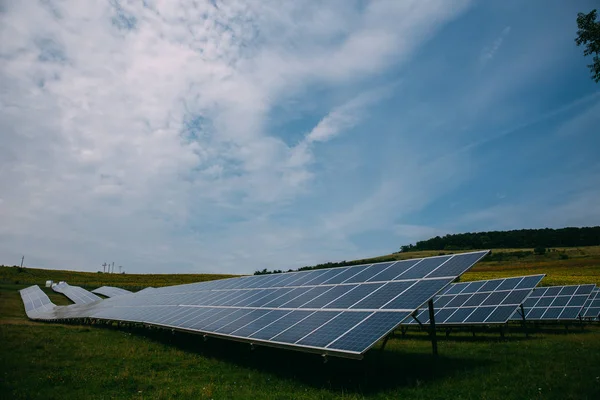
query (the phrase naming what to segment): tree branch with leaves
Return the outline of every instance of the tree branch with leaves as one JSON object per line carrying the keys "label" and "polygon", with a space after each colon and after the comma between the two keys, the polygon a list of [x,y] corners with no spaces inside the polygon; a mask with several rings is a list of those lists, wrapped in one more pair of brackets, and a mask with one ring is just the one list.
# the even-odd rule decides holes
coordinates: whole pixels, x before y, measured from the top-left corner
{"label": "tree branch with leaves", "polygon": [[578,28],[576,42],[577,46],[585,45],[584,56],[588,56],[593,55],[592,59],[593,63],[588,65],[592,73],[591,77],[596,83],[600,82],[600,21],[596,21],[597,14],[597,10],[595,9],[587,14],[583,13],[578,13],[577,18],[577,22]]}

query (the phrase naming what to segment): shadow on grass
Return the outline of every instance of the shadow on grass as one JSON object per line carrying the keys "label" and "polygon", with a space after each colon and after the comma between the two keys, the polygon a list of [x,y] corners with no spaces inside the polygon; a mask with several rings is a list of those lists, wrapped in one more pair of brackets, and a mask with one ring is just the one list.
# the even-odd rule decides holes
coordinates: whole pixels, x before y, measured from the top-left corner
{"label": "shadow on grass", "polygon": [[[555,324],[529,325],[525,331],[521,326],[512,326],[505,331],[503,338],[498,327],[482,327],[442,329],[437,330],[437,340],[441,342],[445,341],[470,343],[491,342],[519,342],[533,340],[538,340],[545,335],[588,334],[592,334],[594,329],[585,329],[592,324],[582,326],[576,323],[567,325]],[[431,340],[428,334],[424,331],[417,328],[411,328],[403,334],[399,330],[394,333],[394,337],[401,339],[407,339],[427,342]]]}
{"label": "shadow on grass", "polygon": [[[363,360],[353,360],[334,357],[329,357],[326,364],[319,355],[261,346],[257,346],[252,350],[250,344],[209,337],[207,341],[198,335],[159,329],[150,329],[135,327],[125,329],[136,335],[144,337],[158,343],[213,359],[233,364],[240,367],[259,370],[284,379],[289,379],[321,389],[358,393],[366,395],[389,390],[400,387],[416,387],[428,382],[452,376],[455,372],[478,368],[491,364],[488,360],[463,359],[441,356],[434,358],[431,354],[403,353],[375,348],[368,352]],[[100,325],[99,327],[110,329],[118,328]]]}

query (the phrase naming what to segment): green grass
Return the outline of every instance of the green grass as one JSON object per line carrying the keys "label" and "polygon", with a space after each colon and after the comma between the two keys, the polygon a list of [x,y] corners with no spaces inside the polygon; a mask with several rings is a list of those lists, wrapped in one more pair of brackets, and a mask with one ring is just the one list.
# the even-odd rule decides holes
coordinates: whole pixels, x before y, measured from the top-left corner
{"label": "green grass", "polygon": [[92,289],[105,285],[110,286],[114,286],[134,290],[140,290],[148,286],[157,287],[205,281],[233,277],[239,275],[223,274],[114,274],[85,272],[62,270],[51,270],[32,268],[24,268],[0,266],[0,283],[24,284],[31,285],[35,284],[43,286],[46,280],[52,280],[56,282],[63,280],[72,285],[81,286],[85,288]]}
{"label": "green grass", "polygon": [[[470,332],[453,332],[448,338],[438,332],[440,358],[434,359],[431,354],[431,344],[426,333],[410,330],[405,337],[398,335],[390,339],[384,351],[371,350],[362,361],[331,358],[327,364],[321,363],[320,356],[258,346],[253,352],[247,344],[214,339],[204,342],[200,336],[155,329],[120,329],[104,326],[69,325],[28,321],[17,290],[33,283],[42,285],[50,271],[37,270],[22,283],[16,285],[11,274],[1,272],[8,282],[0,284],[0,391],[2,398],[19,399],[85,398],[90,399],[249,399],[399,399],[591,399],[600,398],[600,324],[588,325],[582,330],[574,325],[567,331],[563,326],[543,327],[527,337],[514,325],[503,340],[494,330],[483,331],[473,337]],[[498,262],[481,262],[462,279],[469,280],[534,273],[548,273],[543,284],[600,283],[600,251],[595,247],[581,250],[563,261],[551,254]],[[135,287],[145,278],[126,275],[116,286]],[[61,270],[56,276],[74,284],[81,283],[79,274]],[[55,304],[69,304],[65,297],[44,288]],[[180,283],[181,275],[164,275],[161,282]]]}

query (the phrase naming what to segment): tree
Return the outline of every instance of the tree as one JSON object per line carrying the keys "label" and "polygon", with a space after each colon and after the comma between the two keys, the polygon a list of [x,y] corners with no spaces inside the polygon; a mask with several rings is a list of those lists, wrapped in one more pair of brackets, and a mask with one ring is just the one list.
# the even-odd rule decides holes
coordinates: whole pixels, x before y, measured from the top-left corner
{"label": "tree", "polygon": [[578,13],[577,18],[577,22],[578,28],[576,42],[577,46],[585,45],[584,56],[593,55],[593,63],[588,65],[592,74],[591,78],[597,83],[600,82],[600,21],[596,21],[597,12],[596,8],[587,14],[582,13]]}

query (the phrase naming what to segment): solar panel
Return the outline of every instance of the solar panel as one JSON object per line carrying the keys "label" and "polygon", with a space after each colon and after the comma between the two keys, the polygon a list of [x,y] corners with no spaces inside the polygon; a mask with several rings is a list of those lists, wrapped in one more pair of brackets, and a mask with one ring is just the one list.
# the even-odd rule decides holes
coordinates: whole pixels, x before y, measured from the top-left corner
{"label": "solar panel", "polygon": [[[588,298],[596,285],[591,284],[589,285],[577,285],[563,286],[543,287],[534,289],[523,305],[526,320],[552,321],[567,320],[574,320],[578,319]],[[522,316],[519,309],[511,318],[513,320],[521,320]]]}
{"label": "solar panel", "polygon": [[584,310],[581,317],[588,318],[600,318],[600,288],[596,288],[592,292],[589,297],[584,306]]}
{"label": "solar panel", "polygon": [[87,318],[136,322],[253,343],[345,357],[358,358],[379,340],[393,330],[409,315],[486,255],[487,251],[469,253],[329,269],[243,277],[150,289],[109,298],[91,304],[57,307],[49,313],[55,318]]}
{"label": "solar panel", "polygon": [[95,289],[91,291],[93,293],[102,295],[108,297],[113,297],[121,295],[128,294],[132,293],[132,292],[121,288],[109,286],[102,286],[102,287]]}
{"label": "solar panel", "polygon": [[84,304],[91,303],[102,299],[94,294],[80,287],[76,286],[72,286],[66,283],[61,283],[52,287],[55,292],[61,293],[77,304]]}
{"label": "solar panel", "polygon": [[46,294],[36,285],[20,290],[20,294],[23,301],[26,313],[29,318],[34,319],[51,319],[54,317],[52,312],[56,306],[52,303]]}
{"label": "solar panel", "polygon": [[[434,298],[435,321],[436,325],[447,326],[452,325],[505,324],[516,310],[532,292],[545,275],[537,275],[478,281],[457,283],[449,285],[440,295]],[[428,310],[422,310],[415,316],[422,324],[429,323],[429,315]],[[410,316],[403,324],[410,325],[419,323]]]}

